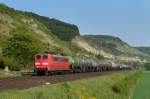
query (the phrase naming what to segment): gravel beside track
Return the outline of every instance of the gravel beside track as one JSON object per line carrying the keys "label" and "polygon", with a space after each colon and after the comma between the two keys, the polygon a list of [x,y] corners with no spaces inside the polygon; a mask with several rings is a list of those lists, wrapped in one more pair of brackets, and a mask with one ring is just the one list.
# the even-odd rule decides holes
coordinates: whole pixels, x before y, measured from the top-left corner
{"label": "gravel beside track", "polygon": [[[39,85],[43,85],[47,83],[48,84],[52,84],[68,81],[72,81],[76,80],[83,79],[91,77],[100,76],[110,74],[114,72],[110,72],[110,71],[108,72],[96,72],[80,73],[72,74],[60,75],[44,76],[28,76],[16,77],[0,78],[0,92],[12,89],[24,89],[34,87]],[[117,72],[122,72],[120,71],[114,71]]]}

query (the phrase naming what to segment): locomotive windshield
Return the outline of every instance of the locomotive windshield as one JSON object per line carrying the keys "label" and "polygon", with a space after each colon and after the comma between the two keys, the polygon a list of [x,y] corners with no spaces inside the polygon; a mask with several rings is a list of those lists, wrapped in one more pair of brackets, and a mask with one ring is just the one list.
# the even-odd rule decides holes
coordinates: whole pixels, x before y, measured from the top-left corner
{"label": "locomotive windshield", "polygon": [[48,59],[48,55],[43,55],[43,60],[47,60]]}
{"label": "locomotive windshield", "polygon": [[36,58],[37,60],[41,59],[41,55],[37,55]]}

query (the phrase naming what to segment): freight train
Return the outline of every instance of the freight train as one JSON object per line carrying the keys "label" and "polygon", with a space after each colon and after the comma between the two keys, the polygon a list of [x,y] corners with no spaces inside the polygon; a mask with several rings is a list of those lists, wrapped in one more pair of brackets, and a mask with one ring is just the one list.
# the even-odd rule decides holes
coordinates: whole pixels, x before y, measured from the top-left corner
{"label": "freight train", "polygon": [[93,72],[108,71],[124,69],[129,69],[129,67],[125,66],[124,67],[121,65],[112,64],[111,62],[104,60],[99,61],[95,61],[92,59],[83,58],[67,56],[58,55],[51,53],[43,53],[41,54],[36,54],[34,57],[34,72],[36,72],[38,74],[44,73],[46,75],[50,74],[48,73],[61,72],[63,73],[70,72],[78,73],[83,72]]}

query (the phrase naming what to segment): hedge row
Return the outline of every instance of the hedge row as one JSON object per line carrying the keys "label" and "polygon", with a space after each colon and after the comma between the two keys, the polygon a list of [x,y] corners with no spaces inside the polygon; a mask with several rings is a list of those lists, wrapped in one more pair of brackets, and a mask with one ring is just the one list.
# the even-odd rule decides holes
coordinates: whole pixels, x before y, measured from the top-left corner
{"label": "hedge row", "polygon": [[122,80],[116,83],[112,86],[112,90],[117,93],[121,94],[128,95],[133,86],[134,85],[135,85],[139,77],[140,77],[142,73],[140,70],[139,72],[135,72],[127,76]]}

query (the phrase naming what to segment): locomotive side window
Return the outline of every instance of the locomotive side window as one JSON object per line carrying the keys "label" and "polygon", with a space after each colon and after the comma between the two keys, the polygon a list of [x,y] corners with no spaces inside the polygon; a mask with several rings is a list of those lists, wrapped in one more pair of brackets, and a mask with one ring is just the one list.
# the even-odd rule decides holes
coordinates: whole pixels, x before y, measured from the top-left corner
{"label": "locomotive side window", "polygon": [[59,57],[59,61],[64,61],[64,57]]}
{"label": "locomotive side window", "polygon": [[54,61],[65,61],[65,58],[63,57],[54,57]]}
{"label": "locomotive side window", "polygon": [[37,55],[36,58],[37,60],[41,59],[41,55]]}
{"label": "locomotive side window", "polygon": [[43,55],[43,60],[47,60],[48,58],[48,56],[47,55]]}
{"label": "locomotive side window", "polygon": [[53,60],[56,61],[57,61],[57,57],[53,57]]}
{"label": "locomotive side window", "polygon": [[67,62],[68,62],[68,58],[64,58],[64,61]]}

